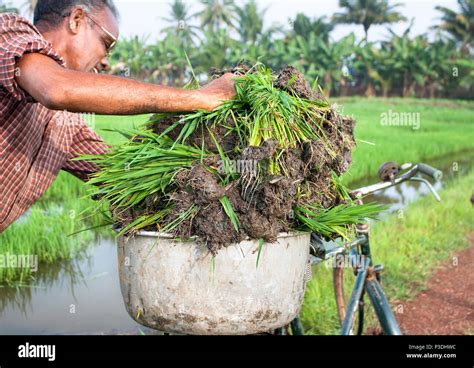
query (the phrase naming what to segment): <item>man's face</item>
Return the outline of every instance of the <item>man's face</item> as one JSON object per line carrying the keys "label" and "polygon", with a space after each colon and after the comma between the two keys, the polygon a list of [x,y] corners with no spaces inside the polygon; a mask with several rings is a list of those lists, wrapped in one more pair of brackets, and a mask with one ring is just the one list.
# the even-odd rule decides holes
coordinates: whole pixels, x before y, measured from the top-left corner
{"label": "man's face", "polygon": [[113,14],[107,7],[101,10],[89,13],[85,12],[80,9],[73,10],[71,14],[66,20],[69,32],[67,52],[66,60],[70,69],[81,71],[89,72],[95,69],[99,71],[107,69],[109,66],[107,55],[107,51],[119,35],[118,24]]}

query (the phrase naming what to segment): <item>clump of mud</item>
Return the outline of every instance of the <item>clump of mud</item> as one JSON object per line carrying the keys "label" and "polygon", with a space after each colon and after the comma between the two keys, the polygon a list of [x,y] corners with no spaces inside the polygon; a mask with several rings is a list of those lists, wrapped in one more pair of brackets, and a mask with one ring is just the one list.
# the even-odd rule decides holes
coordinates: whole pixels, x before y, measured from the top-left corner
{"label": "clump of mud", "polygon": [[[279,233],[293,229],[293,209],[297,204],[314,203],[328,209],[344,202],[337,192],[332,179],[333,171],[338,177],[347,170],[351,162],[351,153],[355,144],[353,132],[355,123],[353,119],[339,115],[332,106],[327,113],[321,127],[327,140],[305,142],[301,147],[285,150],[280,158],[286,173],[279,176],[270,175],[266,169],[277,150],[277,141],[266,141],[261,147],[248,147],[237,149],[238,137],[221,126],[209,123],[214,136],[229,158],[238,162],[257,162],[260,175],[256,179],[254,171],[242,172],[240,180],[235,181],[225,187],[221,185],[219,176],[209,168],[219,167],[220,158],[216,145],[206,129],[198,129],[188,138],[187,143],[204,148],[215,155],[202,162],[196,162],[190,170],[180,172],[174,182],[175,187],[171,199],[175,206],[167,219],[168,224],[195,205],[199,207],[199,211],[175,230],[175,235],[184,238],[197,235],[214,254],[221,248],[248,238],[264,240],[270,242],[275,241]],[[275,87],[308,100],[324,100],[320,93],[312,89],[301,73],[289,65],[279,73],[274,83]],[[139,216],[153,213],[163,207],[162,198],[156,197],[144,199],[142,207],[115,214],[116,221],[122,226],[126,226]],[[159,135],[180,119],[179,115],[162,119],[151,119],[147,127]],[[228,197],[239,220],[239,232],[235,230],[219,199],[224,196]],[[173,140],[177,139],[181,129],[174,129],[167,134]],[[240,66],[231,72],[245,73],[250,70]],[[215,78],[221,75],[226,71],[213,71]],[[228,125],[232,125],[233,121],[227,121]],[[148,230],[158,230],[155,226]]]}
{"label": "clump of mud", "polygon": [[292,66],[288,66],[280,72],[276,81],[275,86],[276,87],[289,92],[292,92],[303,98],[311,100],[314,99],[322,99],[322,95],[318,92],[313,90],[310,85],[305,79],[302,73]]}

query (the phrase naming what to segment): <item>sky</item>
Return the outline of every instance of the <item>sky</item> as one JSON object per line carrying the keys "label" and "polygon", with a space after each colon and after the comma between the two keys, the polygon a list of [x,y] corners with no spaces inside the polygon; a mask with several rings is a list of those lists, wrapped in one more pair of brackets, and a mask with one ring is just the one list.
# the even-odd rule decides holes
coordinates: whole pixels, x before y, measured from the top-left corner
{"label": "sky", "polygon": [[[160,36],[160,30],[168,25],[162,18],[168,16],[170,0],[114,0],[121,15],[121,37],[128,37],[136,35],[147,35],[150,42]],[[316,17],[325,15],[329,17],[336,12],[340,11],[337,0],[256,0],[262,8],[267,8],[266,19],[266,27],[278,22],[285,28],[290,29],[288,20],[295,17],[297,13],[303,13],[310,17]],[[439,12],[435,10],[435,6],[439,5],[458,10],[457,0],[399,0],[391,2],[403,4],[397,9],[409,19],[414,18],[414,24],[411,35],[415,35],[427,32],[429,27],[439,22]],[[334,39],[338,39],[353,31],[359,38],[363,38],[363,31],[361,26],[341,25],[335,28],[331,35]],[[382,40],[389,36],[385,26],[373,26],[369,32],[369,41],[375,41]],[[392,25],[393,30],[399,35],[407,28],[408,22]],[[194,12],[200,10],[200,4],[198,0],[185,0]],[[26,0],[15,0],[11,2],[17,6],[23,4]],[[244,2],[236,0],[237,4]]]}

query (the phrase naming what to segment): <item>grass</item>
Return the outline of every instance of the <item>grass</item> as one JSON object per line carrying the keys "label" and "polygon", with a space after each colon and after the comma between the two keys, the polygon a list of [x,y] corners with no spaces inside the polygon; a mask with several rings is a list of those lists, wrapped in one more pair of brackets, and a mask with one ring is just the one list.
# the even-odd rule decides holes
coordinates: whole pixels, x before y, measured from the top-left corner
{"label": "grass", "polygon": [[[472,147],[474,124],[474,101],[442,100],[429,100],[393,98],[386,99],[380,98],[368,98],[353,97],[332,99],[331,102],[339,104],[341,113],[354,116],[357,121],[355,132],[358,144],[353,157],[354,163],[343,179],[347,183],[359,180],[367,176],[373,177],[381,164],[388,161],[407,162],[428,162],[432,159],[473,148]],[[381,126],[381,115],[389,111],[402,113],[419,113],[419,129],[414,129],[410,126]],[[369,144],[363,142],[369,142],[375,145]]]}
{"label": "grass", "polygon": [[[443,100],[393,99],[368,99],[355,97],[351,98],[330,99],[340,105],[340,110],[345,114],[354,115],[357,120],[356,135],[358,139],[375,143],[375,145],[365,144],[360,141],[354,155],[354,163],[349,172],[345,177],[346,182],[358,180],[367,175],[373,176],[381,163],[391,160],[415,162],[422,161],[429,163],[431,159],[444,155],[448,155],[472,148],[472,134],[465,134],[472,131],[474,102]],[[82,249],[93,241],[95,235],[91,232],[86,232],[67,238],[67,234],[92,225],[80,220],[78,215],[92,204],[91,200],[80,198],[87,194],[86,187],[82,182],[68,173],[62,172],[40,201],[32,207],[32,214],[21,223],[15,223],[0,235],[0,249],[19,254],[38,252],[39,259],[45,262],[73,257],[76,250]],[[99,116],[96,120],[95,129],[107,142],[116,143],[125,140],[120,134],[102,130],[113,128],[126,129],[136,127],[147,120],[147,116]],[[399,112],[420,112],[420,130],[414,130],[409,127],[389,127],[380,125],[380,115],[390,109]],[[20,275],[17,270],[10,270],[10,277],[28,277],[27,270]],[[321,282],[332,281],[329,278],[318,275],[314,277]],[[5,277],[5,270],[0,270],[0,281]],[[112,232],[103,229],[102,232],[112,236]],[[92,219],[92,223],[101,223],[100,219]]]}
{"label": "grass", "polygon": [[[468,246],[466,235],[474,230],[473,209],[469,199],[473,189],[474,171],[466,176],[453,181],[450,186],[441,192],[443,203],[438,203],[430,195],[411,204],[405,210],[403,216],[393,215],[372,226],[371,237],[371,248],[375,263],[384,264],[383,287],[388,297],[394,303],[398,300],[409,299],[424,288],[427,280],[439,264],[447,259],[456,251],[464,249]],[[302,318],[308,334],[339,334],[339,322],[336,312],[332,279],[332,268],[320,265],[314,269],[313,279],[308,286],[302,313]]]}
{"label": "grass", "polygon": [[[87,193],[86,186],[80,180],[65,172],[61,172],[59,176],[41,199],[31,209],[22,220],[13,224],[0,235],[0,249],[2,254],[37,255],[40,263],[39,267],[50,267],[49,264],[64,260],[72,259],[94,241],[97,235],[112,235],[112,232],[105,229],[100,230],[100,234],[88,231],[72,236],[68,235],[85,228],[101,223],[104,219],[98,214],[89,219],[81,220],[80,214],[94,203],[89,199],[83,198]],[[143,117],[98,117],[95,128],[108,140],[118,142],[124,139],[118,134],[100,130],[111,126],[130,127],[147,119]],[[0,283],[5,282],[29,281],[32,274],[30,269],[12,268],[0,268]]]}

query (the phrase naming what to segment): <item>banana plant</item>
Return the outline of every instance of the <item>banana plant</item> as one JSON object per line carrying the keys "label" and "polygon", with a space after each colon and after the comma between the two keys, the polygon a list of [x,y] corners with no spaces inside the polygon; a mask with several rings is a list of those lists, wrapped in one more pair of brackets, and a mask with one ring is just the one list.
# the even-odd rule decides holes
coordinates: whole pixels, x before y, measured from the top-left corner
{"label": "banana plant", "polygon": [[376,95],[376,82],[380,83],[383,79],[379,73],[374,62],[377,56],[377,51],[373,43],[362,41],[357,46],[354,51],[355,56],[354,58],[353,65],[356,72],[359,86],[365,89],[365,94],[368,98]]}
{"label": "banana plant", "polygon": [[310,33],[307,37],[297,36],[291,39],[288,46],[288,51],[293,64],[298,68],[301,68],[310,81],[318,79],[322,86],[327,97],[335,90],[349,81],[350,75],[344,72],[352,56],[354,47],[355,37],[352,33],[338,41],[327,42],[320,38],[314,33]]}
{"label": "banana plant", "polygon": [[149,52],[149,48],[147,45],[148,41],[148,37],[141,37],[135,36],[125,39],[121,39],[111,56],[111,60],[112,64],[120,63],[127,71],[128,76],[146,81],[150,73]]}
{"label": "banana plant", "polygon": [[231,38],[227,29],[220,29],[217,31],[206,31],[204,34],[204,42],[199,46],[198,55],[199,55],[196,59],[196,73],[208,73],[211,68],[221,68],[233,66],[238,60],[231,60],[230,55],[232,49],[237,48],[238,50],[238,42]]}
{"label": "banana plant", "polygon": [[170,33],[165,36],[165,38],[149,47],[149,65],[151,65],[152,72],[151,79],[159,83],[168,85],[183,86],[190,72],[188,69],[188,62],[186,57],[186,53],[191,53],[192,49],[191,45],[188,45],[177,35]]}
{"label": "banana plant", "polygon": [[429,66],[426,61],[427,59],[426,55],[429,44],[427,37],[423,34],[410,39],[409,33],[413,24],[413,20],[410,26],[405,30],[401,36],[396,35],[392,30],[389,30],[392,35],[388,45],[391,53],[396,62],[392,66],[393,71],[402,79],[402,96],[407,97],[414,94],[416,85],[423,87],[425,76],[428,72]]}

